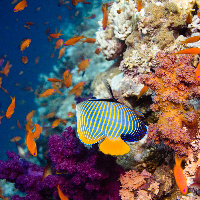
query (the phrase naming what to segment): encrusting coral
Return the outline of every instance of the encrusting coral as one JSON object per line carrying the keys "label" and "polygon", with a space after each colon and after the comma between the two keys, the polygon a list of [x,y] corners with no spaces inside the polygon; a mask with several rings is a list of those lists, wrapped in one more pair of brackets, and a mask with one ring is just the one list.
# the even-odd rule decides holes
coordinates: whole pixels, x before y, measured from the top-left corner
{"label": "encrusting coral", "polygon": [[64,194],[70,199],[76,200],[93,199],[103,200],[114,199],[120,199],[119,194],[120,184],[118,179],[123,170],[121,167],[116,164],[114,157],[108,156],[98,151],[98,147],[93,146],[93,148],[89,150],[82,144],[76,136],[74,130],[69,126],[62,134],[62,136],[53,134],[55,135],[50,136],[48,146],[49,144],[49,157],[52,163],[52,168],[54,168],[52,175],[49,175],[42,180],[43,172],[44,168],[31,163],[21,158],[13,152],[7,152],[7,154],[10,159],[5,162],[0,161],[0,179],[6,179],[7,181],[15,183],[15,187],[22,192],[26,192],[26,197],[21,197],[18,195],[13,196],[11,200],[18,200],[22,199],[31,200],[35,200],[58,199],[57,185],[59,185]]}
{"label": "encrusting coral", "polygon": [[148,200],[155,199],[159,199],[170,191],[174,183],[172,180],[172,170],[170,170],[169,166],[163,165],[159,167],[158,167],[154,173],[152,174],[146,171],[145,169],[140,173],[134,170],[127,171],[124,175],[120,175],[120,180],[122,187],[121,185],[120,195],[122,200],[128,200],[126,199],[133,200],[138,200],[143,199]]}
{"label": "encrusting coral", "polygon": [[155,112],[159,111],[160,113],[158,115],[159,119],[157,123],[149,125],[148,130],[148,137],[154,140],[155,144],[159,144],[163,139],[165,144],[173,148],[177,154],[182,155],[186,155],[191,142],[196,136],[198,125],[198,121],[197,112],[190,103],[189,100],[200,97],[200,87],[197,80],[195,78],[195,67],[192,66],[191,63],[193,57],[190,55],[182,55],[176,56],[171,53],[167,53],[159,52],[156,57],[156,61],[159,62],[159,67],[154,68],[155,72],[151,72],[140,76],[140,81],[144,84],[148,86],[155,92],[155,96],[153,98],[153,103],[150,108]]}

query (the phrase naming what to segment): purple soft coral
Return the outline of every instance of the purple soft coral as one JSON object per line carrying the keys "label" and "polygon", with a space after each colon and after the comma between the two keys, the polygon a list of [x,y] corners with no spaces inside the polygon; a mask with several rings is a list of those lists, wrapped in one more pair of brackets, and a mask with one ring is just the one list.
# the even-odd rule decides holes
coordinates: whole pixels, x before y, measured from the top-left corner
{"label": "purple soft coral", "polygon": [[56,173],[48,176],[42,181],[43,168],[40,167],[25,160],[21,159],[13,152],[7,152],[8,157],[12,160],[8,159],[7,162],[0,161],[0,179],[5,179],[8,181],[15,183],[16,188],[22,192],[26,192],[26,197],[21,197],[17,195],[12,197],[12,200],[20,200],[22,199],[27,200],[32,199],[37,200],[54,199],[58,199],[57,185],[59,185],[64,194],[70,199],[77,200],[92,199],[99,200],[116,200],[120,199],[119,194],[120,184],[118,180],[120,175],[123,171],[122,168],[117,165],[114,158],[98,151],[98,147],[94,145],[89,150],[80,142],[72,128],[68,127],[62,134],[62,136],[54,135],[50,136],[48,146],[49,144],[49,156]]}
{"label": "purple soft coral", "polygon": [[[49,154],[52,161],[55,165],[55,169],[62,173],[67,174],[66,177],[67,181],[64,183],[63,187],[70,198],[74,199],[106,199],[119,199],[119,193],[120,185],[118,181],[119,175],[123,170],[115,163],[115,158],[105,155],[98,151],[98,147],[94,145],[94,147],[89,150],[82,144],[76,136],[74,130],[69,126],[62,134],[62,136],[54,135],[49,137]],[[108,187],[112,184],[113,187]]]}

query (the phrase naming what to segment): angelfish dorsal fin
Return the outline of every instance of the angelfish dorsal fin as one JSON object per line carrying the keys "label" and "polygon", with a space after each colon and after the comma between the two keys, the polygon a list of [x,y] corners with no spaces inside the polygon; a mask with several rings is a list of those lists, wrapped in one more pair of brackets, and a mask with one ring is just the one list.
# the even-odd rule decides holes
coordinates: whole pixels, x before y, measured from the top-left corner
{"label": "angelfish dorsal fin", "polygon": [[116,100],[114,96],[110,85],[106,79],[103,79],[104,84],[109,94],[113,100],[114,102],[118,102],[117,99]]}

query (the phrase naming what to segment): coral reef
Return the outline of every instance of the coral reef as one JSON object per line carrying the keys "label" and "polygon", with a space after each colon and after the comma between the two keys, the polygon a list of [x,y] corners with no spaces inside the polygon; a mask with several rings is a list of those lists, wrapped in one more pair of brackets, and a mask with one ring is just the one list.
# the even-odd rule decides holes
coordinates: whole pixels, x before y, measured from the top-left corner
{"label": "coral reef", "polygon": [[163,165],[159,167],[158,167],[154,173],[152,174],[146,171],[145,169],[140,173],[134,170],[127,171],[125,174],[120,176],[120,180],[122,189],[120,191],[120,195],[122,200],[128,200],[126,199],[133,200],[138,200],[143,199],[148,200],[155,199],[159,199],[163,196],[167,194],[171,189],[174,184],[174,182],[171,177],[172,173],[172,170],[170,170],[169,166]]}
{"label": "coral reef", "polygon": [[88,150],[76,137],[74,130],[69,126],[62,134],[62,136],[58,135],[54,135],[50,136],[48,146],[49,144],[49,157],[51,160],[53,169],[53,174],[46,177],[42,181],[43,171],[44,169],[21,158],[13,152],[7,152],[8,157],[11,159],[6,162],[0,161],[0,179],[6,179],[7,181],[15,183],[15,187],[22,192],[26,192],[26,197],[21,197],[18,195],[13,196],[12,200],[26,199],[43,200],[50,199],[58,197],[57,189],[57,185],[59,185],[64,194],[70,199],[76,200],[93,199],[105,200],[110,199],[120,199],[119,194],[120,184],[118,180],[120,174],[123,173],[123,169],[116,164],[114,157],[104,155],[103,153],[99,152],[97,146]]}
{"label": "coral reef", "polygon": [[[171,147],[180,155],[186,155],[188,149],[191,142],[196,136],[198,124],[198,120],[197,113],[192,106],[189,101],[191,99],[200,97],[200,87],[197,82],[195,78],[195,68],[191,65],[192,57],[191,55],[182,55],[178,56],[168,53],[158,52],[156,58],[157,62],[159,62],[159,67],[154,68],[155,72],[151,72],[148,74],[141,75],[140,78],[141,82],[150,87],[155,93],[153,99],[154,103],[151,105],[151,109],[155,112],[160,111],[159,116],[158,114],[159,119],[156,124],[150,124],[148,130],[148,137],[153,139],[156,144],[160,143],[163,139],[165,144]],[[196,127],[196,131],[194,131],[194,127]]]}

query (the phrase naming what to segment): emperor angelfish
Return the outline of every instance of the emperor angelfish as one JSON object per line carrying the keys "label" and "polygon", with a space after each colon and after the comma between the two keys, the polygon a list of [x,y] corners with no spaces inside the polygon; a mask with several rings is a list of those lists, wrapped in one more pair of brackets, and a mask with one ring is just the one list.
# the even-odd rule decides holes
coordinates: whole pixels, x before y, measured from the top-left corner
{"label": "emperor angelfish", "polygon": [[109,100],[97,99],[91,99],[80,103],[76,105],[77,119],[77,125],[78,135],[81,141],[85,144],[92,144],[96,143],[101,140],[104,139],[99,148],[104,154],[119,155],[123,155],[129,152],[131,148],[123,141],[138,141],[144,137],[147,130],[145,125],[132,110],[128,107],[120,103],[115,100],[107,99]]}

